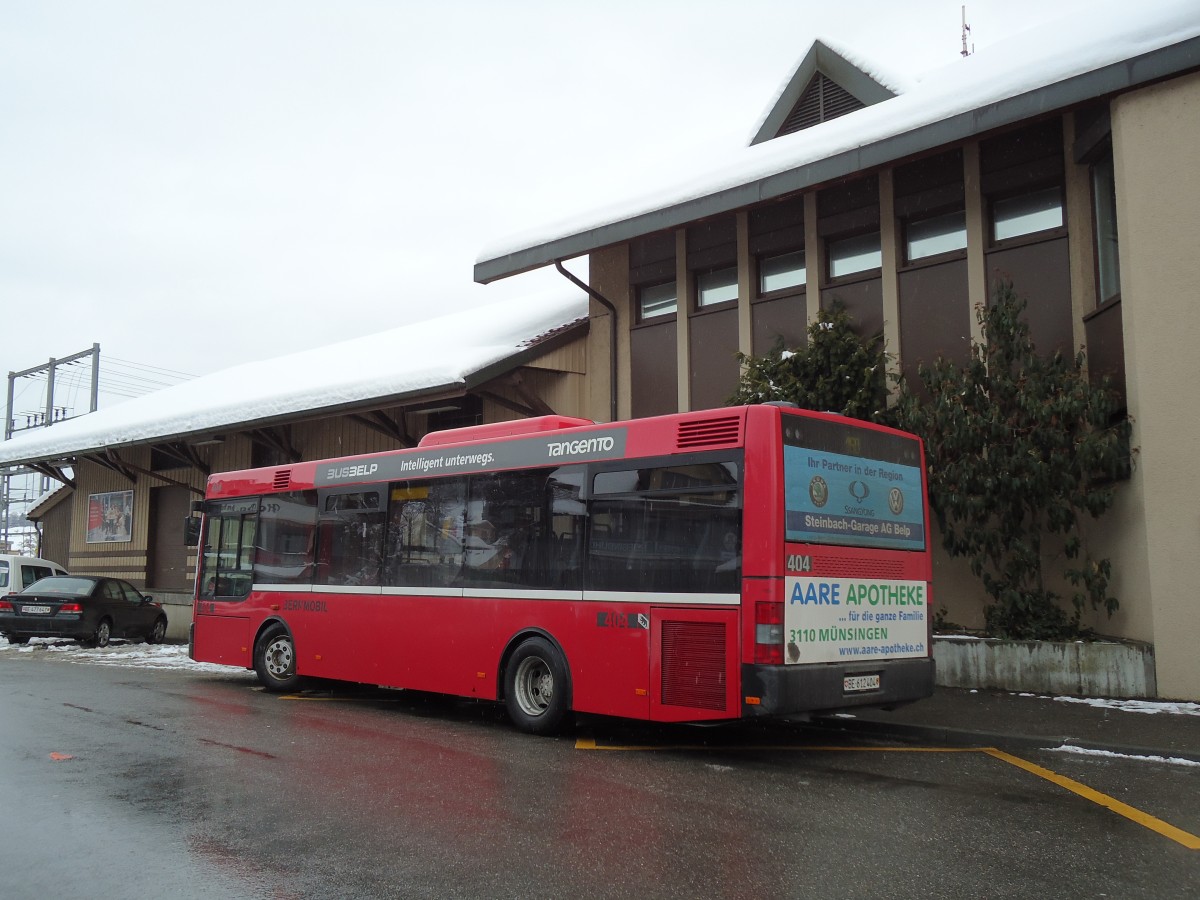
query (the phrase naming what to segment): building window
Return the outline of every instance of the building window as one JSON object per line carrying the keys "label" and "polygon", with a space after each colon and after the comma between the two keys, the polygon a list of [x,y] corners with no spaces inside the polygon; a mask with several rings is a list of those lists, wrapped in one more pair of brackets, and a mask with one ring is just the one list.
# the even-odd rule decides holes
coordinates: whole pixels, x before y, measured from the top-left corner
{"label": "building window", "polygon": [[677,294],[675,281],[638,287],[639,311],[642,320],[676,313],[677,307]]}
{"label": "building window", "polygon": [[759,294],[766,294],[791,288],[803,287],[806,283],[806,264],[804,250],[760,258],[758,262]]}
{"label": "building window", "polygon": [[908,222],[906,229],[906,259],[910,262],[965,249],[967,245],[966,221],[964,210]]}
{"label": "building window", "polygon": [[1120,294],[1120,275],[1118,249],[1118,228],[1115,189],[1115,177],[1112,153],[1110,147],[1107,154],[1092,166],[1093,203],[1094,207],[1096,252],[1098,275],[1099,303],[1107,302]]}
{"label": "building window", "polygon": [[828,241],[829,273],[831,278],[847,276],[879,268],[882,264],[880,233],[878,231],[852,237]]}
{"label": "building window", "polygon": [[993,240],[1000,241],[1062,227],[1064,223],[1061,188],[1054,187],[995,201],[992,206],[993,218]]}
{"label": "building window", "polygon": [[696,274],[696,284],[697,307],[701,308],[720,303],[737,300],[738,296],[737,266],[732,266]]}

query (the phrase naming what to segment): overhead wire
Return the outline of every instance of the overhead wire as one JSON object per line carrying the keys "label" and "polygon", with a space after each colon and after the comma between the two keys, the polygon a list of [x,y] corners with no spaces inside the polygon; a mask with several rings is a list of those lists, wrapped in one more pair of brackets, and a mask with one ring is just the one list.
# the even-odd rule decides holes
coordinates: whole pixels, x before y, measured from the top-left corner
{"label": "overhead wire", "polygon": [[[193,378],[193,374],[116,357],[103,357],[96,380],[98,394],[115,398],[133,399]],[[63,403],[56,397],[55,409],[74,410],[85,388],[89,395],[94,359],[87,355],[56,366],[55,375],[56,395],[62,390],[68,395]],[[45,408],[40,404],[37,410],[20,410],[17,405],[31,389],[39,389],[44,397],[49,373],[37,372],[18,378],[18,388],[14,393],[13,410],[10,415],[14,422],[23,416],[32,423],[45,416]]]}

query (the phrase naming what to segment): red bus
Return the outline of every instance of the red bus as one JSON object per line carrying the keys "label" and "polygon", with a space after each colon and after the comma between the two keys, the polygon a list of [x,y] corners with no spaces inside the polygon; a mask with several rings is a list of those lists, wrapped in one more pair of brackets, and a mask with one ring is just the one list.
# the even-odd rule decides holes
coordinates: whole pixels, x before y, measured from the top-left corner
{"label": "red bus", "polygon": [[605,424],[554,416],[431,433],[415,448],[211,475],[208,479],[190,650],[193,660],[254,668],[268,691],[293,691],[306,676],[503,701],[515,725],[534,734],[556,731],[571,711],[659,721],[702,721],[892,706],[931,695],[934,682],[929,615],[931,564],[922,444],[915,436],[860,421],[767,403]]}

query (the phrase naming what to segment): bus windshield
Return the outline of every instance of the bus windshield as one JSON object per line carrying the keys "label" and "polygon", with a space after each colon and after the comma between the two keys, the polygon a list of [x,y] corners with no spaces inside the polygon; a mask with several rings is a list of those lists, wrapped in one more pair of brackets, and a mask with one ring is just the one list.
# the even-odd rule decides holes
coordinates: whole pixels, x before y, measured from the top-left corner
{"label": "bus windshield", "polygon": [[845,545],[916,551],[925,550],[925,510],[920,447],[916,438],[895,433],[871,430],[853,424],[785,415],[782,419],[783,458],[785,482],[786,540],[792,542]]}

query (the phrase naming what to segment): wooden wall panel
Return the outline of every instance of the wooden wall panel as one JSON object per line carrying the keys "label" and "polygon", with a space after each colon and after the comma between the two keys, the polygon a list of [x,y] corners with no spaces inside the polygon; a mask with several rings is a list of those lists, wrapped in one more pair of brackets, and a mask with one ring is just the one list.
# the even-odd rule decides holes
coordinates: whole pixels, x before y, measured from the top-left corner
{"label": "wooden wall panel", "polygon": [[58,563],[69,570],[71,526],[73,514],[73,502],[69,496],[53,507],[42,516],[41,523],[43,539],[40,551],[41,557]]}

